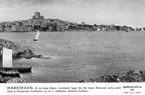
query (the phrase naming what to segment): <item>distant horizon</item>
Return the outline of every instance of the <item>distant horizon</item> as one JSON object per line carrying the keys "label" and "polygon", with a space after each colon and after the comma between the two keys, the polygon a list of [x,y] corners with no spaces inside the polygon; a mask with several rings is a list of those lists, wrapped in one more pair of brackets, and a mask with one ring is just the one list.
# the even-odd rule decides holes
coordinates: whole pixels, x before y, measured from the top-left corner
{"label": "distant horizon", "polygon": [[87,24],[94,24],[101,25],[99,24],[112,25],[112,24],[116,25],[125,26],[123,25],[134,27],[145,27],[145,10],[144,12],[145,6],[144,7],[145,1],[141,0],[0,0],[0,14],[1,12],[0,18],[0,22],[15,21],[22,20],[26,20],[31,19],[34,14],[34,12],[38,11],[39,12],[45,17],[43,18],[59,19],[65,21],[67,21],[79,23],[84,22]]}

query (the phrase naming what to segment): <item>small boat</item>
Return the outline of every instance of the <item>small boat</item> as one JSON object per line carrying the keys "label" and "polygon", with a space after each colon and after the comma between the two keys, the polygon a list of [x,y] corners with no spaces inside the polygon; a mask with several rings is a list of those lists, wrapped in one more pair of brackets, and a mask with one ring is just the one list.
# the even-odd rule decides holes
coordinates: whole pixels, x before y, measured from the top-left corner
{"label": "small boat", "polygon": [[19,72],[20,73],[26,73],[31,72],[32,67],[4,67],[1,69],[8,70],[15,70]]}
{"label": "small boat", "polygon": [[38,41],[39,35],[39,33],[40,35],[39,30],[37,30],[37,33],[34,39],[32,40],[34,41]]}
{"label": "small boat", "polygon": [[31,68],[33,67],[28,66],[30,67],[13,67],[13,64],[12,55],[13,57],[12,53],[12,49],[8,49],[4,47],[2,47],[1,52],[2,52],[2,56],[1,57],[2,61],[0,65],[0,74],[7,75],[13,75],[11,76],[19,74],[16,72],[23,73],[31,72]]}
{"label": "small boat", "polygon": [[2,75],[2,77],[20,77],[20,73],[16,70],[10,70],[0,69],[0,75]]}

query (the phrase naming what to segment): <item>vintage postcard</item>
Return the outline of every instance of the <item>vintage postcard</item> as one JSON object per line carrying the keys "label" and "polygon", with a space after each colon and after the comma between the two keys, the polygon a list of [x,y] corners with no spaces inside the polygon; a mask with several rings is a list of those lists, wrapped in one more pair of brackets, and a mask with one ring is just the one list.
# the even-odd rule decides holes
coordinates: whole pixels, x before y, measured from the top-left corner
{"label": "vintage postcard", "polygon": [[41,92],[46,94],[56,92],[75,92],[86,93],[90,92],[95,93],[110,93],[120,95],[128,95],[132,94],[139,95],[143,95],[143,91],[145,79],[145,9],[145,0],[0,0],[0,88],[5,89],[4,91],[11,94],[18,93],[36,93]]}

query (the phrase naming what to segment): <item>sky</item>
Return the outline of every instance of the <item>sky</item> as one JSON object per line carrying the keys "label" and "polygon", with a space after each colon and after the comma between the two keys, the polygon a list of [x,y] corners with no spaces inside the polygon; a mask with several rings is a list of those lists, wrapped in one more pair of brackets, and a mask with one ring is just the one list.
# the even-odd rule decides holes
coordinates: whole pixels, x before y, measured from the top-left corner
{"label": "sky", "polygon": [[62,20],[75,22],[79,23],[84,22],[88,24],[109,24],[122,25],[126,25],[134,27],[145,27],[145,0],[0,0],[0,22],[5,21],[24,20],[31,19],[34,14],[34,12],[39,11],[45,18],[60,19]]}

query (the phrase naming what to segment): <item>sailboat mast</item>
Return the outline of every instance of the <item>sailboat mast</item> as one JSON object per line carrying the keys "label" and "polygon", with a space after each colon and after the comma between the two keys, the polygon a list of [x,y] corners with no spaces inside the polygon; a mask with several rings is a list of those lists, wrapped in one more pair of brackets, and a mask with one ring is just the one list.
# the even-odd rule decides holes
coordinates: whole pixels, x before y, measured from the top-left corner
{"label": "sailboat mast", "polygon": [[[37,29],[37,32],[35,38],[34,37],[33,41],[37,41],[39,37],[39,33],[40,27],[38,25],[36,31]],[[36,0],[35,4],[34,2],[35,6],[34,4],[36,14],[40,15],[38,11],[37,5],[39,4],[39,0]],[[40,24],[41,26],[41,23]]]}

